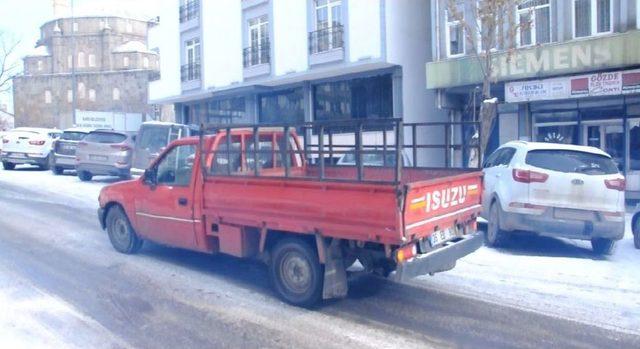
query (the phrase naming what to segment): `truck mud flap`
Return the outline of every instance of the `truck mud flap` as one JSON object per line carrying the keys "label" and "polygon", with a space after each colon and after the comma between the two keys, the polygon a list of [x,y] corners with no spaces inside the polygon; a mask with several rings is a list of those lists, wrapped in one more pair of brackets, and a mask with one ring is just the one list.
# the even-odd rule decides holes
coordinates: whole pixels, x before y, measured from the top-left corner
{"label": "truck mud flap", "polygon": [[451,270],[455,265],[457,260],[475,251],[483,245],[483,238],[482,233],[475,233],[464,236],[461,240],[450,243],[431,252],[417,256],[411,260],[399,265],[396,270],[389,275],[389,279],[402,282],[418,276]]}
{"label": "truck mud flap", "polygon": [[326,253],[326,256],[324,272],[323,293],[323,299],[342,298],[346,297],[348,292],[348,287],[346,271],[344,265],[342,253],[340,246],[340,239],[332,239],[329,247],[325,249]]}

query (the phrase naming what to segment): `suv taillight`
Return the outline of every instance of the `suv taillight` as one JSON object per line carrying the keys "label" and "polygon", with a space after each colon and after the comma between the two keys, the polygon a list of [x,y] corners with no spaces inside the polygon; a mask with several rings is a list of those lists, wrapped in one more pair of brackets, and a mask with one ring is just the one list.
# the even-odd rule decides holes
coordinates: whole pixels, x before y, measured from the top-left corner
{"label": "suv taillight", "polygon": [[7,139],[3,139],[2,141],[4,144],[9,143],[9,140]]}
{"label": "suv taillight", "polygon": [[125,151],[132,150],[130,149],[132,148],[125,144],[113,144],[112,143],[111,148],[116,148],[120,150],[121,151]]}
{"label": "suv taillight", "polygon": [[40,146],[45,144],[45,141],[43,140],[32,140],[28,142],[30,143],[28,144],[32,145],[36,145]]}
{"label": "suv taillight", "polygon": [[613,190],[624,191],[626,186],[626,182],[624,178],[617,178],[619,179],[614,179],[606,180],[604,181],[607,188]]}
{"label": "suv taillight", "polygon": [[533,182],[544,183],[549,178],[548,174],[538,172],[529,170],[513,169],[512,174],[514,180],[518,182],[525,183],[535,183]]}

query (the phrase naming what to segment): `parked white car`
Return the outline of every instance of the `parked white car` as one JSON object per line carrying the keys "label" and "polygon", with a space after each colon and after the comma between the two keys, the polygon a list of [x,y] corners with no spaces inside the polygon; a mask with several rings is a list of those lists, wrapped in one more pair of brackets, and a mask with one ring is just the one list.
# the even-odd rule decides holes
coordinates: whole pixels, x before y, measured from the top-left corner
{"label": "parked white car", "polygon": [[53,129],[22,127],[18,127],[4,134],[2,140],[3,146],[0,155],[0,159],[5,170],[13,170],[17,164],[30,164],[39,166],[41,169],[48,170],[50,166],[50,160],[53,142],[61,135],[62,131]]}
{"label": "parked white car", "polygon": [[535,233],[540,235],[585,240],[590,240],[594,251],[599,254],[610,254],[616,241],[624,236],[625,209],[624,202],[625,180],[610,156],[598,148],[560,144],[513,141],[503,145],[487,158],[484,164],[483,218],[488,221],[485,239],[487,246],[497,246],[504,242],[512,232],[523,231]]}

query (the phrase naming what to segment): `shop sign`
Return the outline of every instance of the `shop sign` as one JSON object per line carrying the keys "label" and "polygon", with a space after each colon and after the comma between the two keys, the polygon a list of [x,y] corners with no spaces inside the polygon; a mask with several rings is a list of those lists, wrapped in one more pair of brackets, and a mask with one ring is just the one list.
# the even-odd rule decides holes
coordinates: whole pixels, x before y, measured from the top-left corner
{"label": "shop sign", "polygon": [[505,101],[509,103],[546,100],[553,100],[586,97],[616,95],[635,93],[640,93],[640,70],[629,70],[631,71],[608,72],[598,73],[569,77],[505,83]]}
{"label": "shop sign", "polygon": [[142,122],[142,114],[136,113],[128,113],[106,112],[96,111],[76,110],[75,126],[80,127],[87,127],[101,129],[112,129],[120,131],[138,131],[139,128]]}

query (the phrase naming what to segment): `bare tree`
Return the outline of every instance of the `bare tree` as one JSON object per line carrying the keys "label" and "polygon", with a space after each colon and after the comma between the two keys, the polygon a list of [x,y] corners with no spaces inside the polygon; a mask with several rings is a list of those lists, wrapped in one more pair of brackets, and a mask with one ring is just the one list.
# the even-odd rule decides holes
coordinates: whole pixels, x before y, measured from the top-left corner
{"label": "bare tree", "polygon": [[482,103],[480,109],[481,137],[480,142],[480,148],[482,152],[486,150],[492,126],[497,113],[497,104],[491,93],[491,85],[496,82],[497,54],[507,54],[510,60],[515,52],[515,43],[521,29],[527,29],[530,25],[528,21],[519,20],[516,16],[517,6],[526,0],[448,0],[447,11],[448,21],[455,20],[462,28],[465,42],[471,49],[471,54],[476,60],[483,77],[482,88]]}
{"label": "bare tree", "polygon": [[11,88],[11,81],[17,72],[18,66],[18,62],[13,55],[19,43],[20,42],[10,38],[4,33],[0,32],[0,93],[8,92]]}

